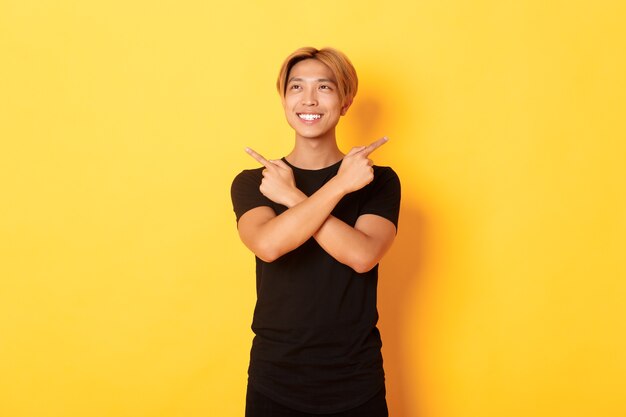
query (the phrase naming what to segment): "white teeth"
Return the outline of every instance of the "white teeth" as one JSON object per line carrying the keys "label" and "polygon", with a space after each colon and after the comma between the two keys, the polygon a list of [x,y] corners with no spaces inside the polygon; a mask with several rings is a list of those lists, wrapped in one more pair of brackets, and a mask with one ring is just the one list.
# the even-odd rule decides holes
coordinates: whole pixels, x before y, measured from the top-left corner
{"label": "white teeth", "polygon": [[319,114],[299,114],[298,116],[302,119],[309,121],[315,120],[321,118],[321,115]]}

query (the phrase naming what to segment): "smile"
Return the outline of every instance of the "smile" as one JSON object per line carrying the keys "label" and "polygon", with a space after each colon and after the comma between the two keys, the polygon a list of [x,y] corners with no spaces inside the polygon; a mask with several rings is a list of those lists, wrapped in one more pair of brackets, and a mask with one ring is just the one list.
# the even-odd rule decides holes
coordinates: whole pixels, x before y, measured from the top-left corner
{"label": "smile", "polygon": [[311,121],[320,119],[322,116],[321,114],[307,113],[297,113],[298,117],[306,121]]}

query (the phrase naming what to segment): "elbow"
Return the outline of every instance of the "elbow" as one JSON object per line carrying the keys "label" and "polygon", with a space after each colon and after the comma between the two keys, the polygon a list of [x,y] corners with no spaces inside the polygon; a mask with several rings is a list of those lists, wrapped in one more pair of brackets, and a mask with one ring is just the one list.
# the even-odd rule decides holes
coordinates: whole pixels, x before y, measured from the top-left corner
{"label": "elbow", "polygon": [[354,269],[356,273],[363,274],[368,273],[377,266],[389,247],[385,247],[379,246],[377,247],[371,247],[366,250],[359,251],[358,253],[353,253],[349,263],[349,266]]}
{"label": "elbow", "polygon": [[353,268],[357,273],[362,274],[366,273],[372,270],[376,265],[376,264],[366,264],[362,265],[357,265],[353,266]]}
{"label": "elbow", "polygon": [[265,262],[268,263],[274,262],[278,257],[271,254],[259,253],[254,254],[260,259]]}
{"label": "elbow", "polygon": [[255,255],[260,259],[267,263],[273,262],[279,258],[282,254],[281,254],[276,246],[271,244],[264,244],[257,247],[254,251]]}
{"label": "elbow", "polygon": [[349,266],[356,272],[360,274],[366,273],[372,270],[378,263],[378,259],[374,259],[365,257],[355,259],[351,262]]}

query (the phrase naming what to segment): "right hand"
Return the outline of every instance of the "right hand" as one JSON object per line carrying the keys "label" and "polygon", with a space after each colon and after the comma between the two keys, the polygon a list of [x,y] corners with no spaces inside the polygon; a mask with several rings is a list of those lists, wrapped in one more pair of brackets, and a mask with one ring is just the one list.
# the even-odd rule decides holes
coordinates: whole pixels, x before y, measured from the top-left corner
{"label": "right hand", "polygon": [[342,186],[346,194],[359,190],[371,182],[375,176],[372,167],[373,163],[369,156],[371,153],[388,141],[388,137],[384,137],[367,146],[355,147],[351,149],[349,153],[344,157],[339,169],[336,179]]}
{"label": "right hand", "polygon": [[262,173],[263,177],[259,190],[266,197],[276,203],[289,207],[291,207],[302,200],[302,193],[297,189],[293,173],[291,167],[281,160],[268,160],[258,153],[250,148],[246,148],[247,153],[265,167]]}

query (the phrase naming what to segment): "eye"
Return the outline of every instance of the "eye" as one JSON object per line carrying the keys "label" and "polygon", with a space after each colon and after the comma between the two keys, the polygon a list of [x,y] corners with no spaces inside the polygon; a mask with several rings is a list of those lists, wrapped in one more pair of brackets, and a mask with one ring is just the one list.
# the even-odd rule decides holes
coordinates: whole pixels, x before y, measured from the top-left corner
{"label": "eye", "polygon": [[289,86],[289,90],[296,90],[300,89],[300,85],[296,84],[293,84]]}
{"label": "eye", "polygon": [[325,84],[321,84],[323,85],[320,85],[320,89],[325,90],[332,90],[331,86]]}

